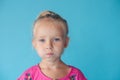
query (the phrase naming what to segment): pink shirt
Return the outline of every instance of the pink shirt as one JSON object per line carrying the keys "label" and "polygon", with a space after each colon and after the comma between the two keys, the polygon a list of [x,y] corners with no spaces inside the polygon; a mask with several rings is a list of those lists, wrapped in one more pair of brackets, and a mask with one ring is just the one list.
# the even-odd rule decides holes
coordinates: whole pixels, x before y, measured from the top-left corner
{"label": "pink shirt", "polygon": [[[43,74],[41,70],[40,69],[39,65],[34,65],[36,66],[33,66],[24,72],[18,79],[19,80],[52,80],[52,79]],[[64,77],[56,80],[87,80],[84,76],[82,72],[78,69],[72,66],[68,66],[71,68],[71,72],[70,70],[69,74],[68,74]]]}

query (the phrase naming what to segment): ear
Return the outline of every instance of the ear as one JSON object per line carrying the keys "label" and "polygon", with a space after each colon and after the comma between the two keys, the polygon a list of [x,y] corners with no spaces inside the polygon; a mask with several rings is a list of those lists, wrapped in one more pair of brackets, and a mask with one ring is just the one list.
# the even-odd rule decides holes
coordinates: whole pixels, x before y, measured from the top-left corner
{"label": "ear", "polygon": [[68,46],[69,42],[69,37],[66,37],[64,47],[65,48]]}
{"label": "ear", "polygon": [[36,43],[34,39],[32,39],[32,44],[35,49],[36,47]]}

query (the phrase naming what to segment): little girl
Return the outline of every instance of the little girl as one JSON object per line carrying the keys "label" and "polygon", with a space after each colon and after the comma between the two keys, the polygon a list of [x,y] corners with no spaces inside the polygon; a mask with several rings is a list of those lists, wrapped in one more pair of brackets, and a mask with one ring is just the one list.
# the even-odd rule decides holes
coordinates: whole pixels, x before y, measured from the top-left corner
{"label": "little girl", "polygon": [[34,23],[33,34],[33,38],[32,42],[33,46],[36,50],[38,54],[41,58],[42,59],[40,63],[34,66],[33,66],[25,71],[18,79],[19,80],[86,80],[86,79],[83,74],[79,69],[72,66],[66,64],[61,60],[61,56],[64,51],[64,48],[66,48],[68,44],[69,40],[68,33],[68,28],[67,21],[64,19],[59,15],[51,11],[43,11],[38,17]]}

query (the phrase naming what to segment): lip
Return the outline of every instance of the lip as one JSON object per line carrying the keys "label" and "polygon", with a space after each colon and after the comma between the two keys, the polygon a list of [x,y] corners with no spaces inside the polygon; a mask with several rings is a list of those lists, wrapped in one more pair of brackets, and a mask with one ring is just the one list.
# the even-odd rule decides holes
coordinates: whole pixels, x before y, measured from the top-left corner
{"label": "lip", "polygon": [[47,55],[53,55],[53,53],[47,53]]}

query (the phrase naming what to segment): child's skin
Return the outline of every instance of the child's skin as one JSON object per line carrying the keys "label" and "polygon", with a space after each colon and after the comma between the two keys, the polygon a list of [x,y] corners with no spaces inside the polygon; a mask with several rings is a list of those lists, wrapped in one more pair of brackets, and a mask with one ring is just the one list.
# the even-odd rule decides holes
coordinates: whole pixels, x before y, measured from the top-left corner
{"label": "child's skin", "polygon": [[70,70],[69,66],[62,62],[61,60],[61,56],[64,50],[64,48],[66,48],[68,44],[69,40],[68,36],[66,34],[65,25],[61,22],[56,21],[51,18],[45,18],[40,20],[39,20],[35,23],[34,27],[33,39],[32,43],[38,54],[41,58],[42,59],[40,63],[39,64],[40,67],[42,72],[47,76],[53,79],[53,80],[61,78],[67,75],[70,71]]}

